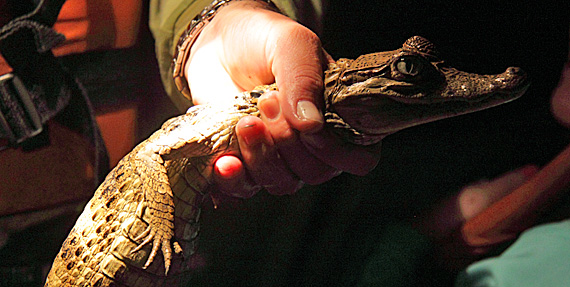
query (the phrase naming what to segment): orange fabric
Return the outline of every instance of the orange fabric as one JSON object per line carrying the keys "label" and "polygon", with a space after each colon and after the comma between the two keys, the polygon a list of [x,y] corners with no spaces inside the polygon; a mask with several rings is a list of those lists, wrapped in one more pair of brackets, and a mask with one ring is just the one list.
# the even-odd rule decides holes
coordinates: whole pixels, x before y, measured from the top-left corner
{"label": "orange fabric", "polygon": [[94,160],[92,156],[94,152],[92,145],[87,139],[55,121],[48,121],[50,145],[31,152],[26,152],[21,149],[7,149],[0,152],[0,216],[34,210],[38,210],[60,205],[67,202],[76,202],[90,198],[95,188],[94,183]]}
{"label": "orange fabric", "polygon": [[[140,23],[142,11],[142,0],[67,0],[63,6],[56,23],[53,28],[66,36],[66,41],[61,45],[53,50],[55,55],[59,56],[96,50],[103,50],[125,48],[132,46],[136,40]],[[12,70],[0,55],[0,75],[7,73]]]}
{"label": "orange fabric", "polygon": [[[31,152],[26,152],[21,149],[7,149],[0,152],[0,216],[22,212],[43,209],[70,202],[76,202],[90,198],[96,187],[93,183],[94,177],[94,168],[93,147],[87,139],[54,121],[48,121],[50,145]],[[131,150],[135,143],[135,123],[137,111],[136,104],[113,111],[106,112],[96,116],[106,146],[113,147],[108,150],[111,168],[115,166],[122,157]]]}
{"label": "orange fabric", "polygon": [[123,156],[130,152],[135,144],[135,132],[136,126],[137,108],[135,104],[132,104],[132,106],[124,107],[118,110],[103,113],[96,116],[96,120],[99,126],[103,140],[108,148],[109,161],[111,167],[114,167]]}
{"label": "orange fabric", "polygon": [[483,212],[467,222],[462,229],[462,238],[467,245],[475,248],[479,247],[483,249],[516,238],[520,233],[534,224],[538,216],[559,198],[561,192],[565,192],[570,182],[570,146],[569,146],[527,182],[505,197],[488,208]]}

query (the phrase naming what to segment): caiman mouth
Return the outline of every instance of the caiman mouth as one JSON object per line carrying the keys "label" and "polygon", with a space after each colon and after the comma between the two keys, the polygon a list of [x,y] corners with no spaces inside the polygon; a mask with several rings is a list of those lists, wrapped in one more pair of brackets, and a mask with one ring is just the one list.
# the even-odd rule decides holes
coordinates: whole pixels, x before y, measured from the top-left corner
{"label": "caiman mouth", "polygon": [[[407,90],[413,91],[407,86],[399,87],[395,86],[391,87],[389,92],[371,89],[366,92],[351,95],[333,105],[334,110],[350,127],[366,137],[379,140],[388,135],[403,129],[417,125],[482,110],[515,100],[524,94],[530,83],[526,74],[517,68],[509,68],[502,74],[487,76],[457,72],[446,75],[446,85],[438,90],[427,93],[420,93],[404,96]],[[470,80],[464,80],[467,76]]]}
{"label": "caiman mouth", "polygon": [[[496,75],[481,75],[466,73],[449,68],[445,74],[445,80],[446,84],[441,88],[430,92],[418,92],[414,95],[414,86],[406,83],[403,85],[393,85],[387,89],[394,91],[395,95],[388,93],[376,93],[375,97],[387,97],[399,102],[407,104],[431,104],[456,101],[467,102],[481,102],[493,98],[502,103],[508,101],[513,100],[521,96],[526,91],[530,84],[527,74],[519,68],[511,67],[504,72]],[[370,95],[360,95],[363,97]]]}

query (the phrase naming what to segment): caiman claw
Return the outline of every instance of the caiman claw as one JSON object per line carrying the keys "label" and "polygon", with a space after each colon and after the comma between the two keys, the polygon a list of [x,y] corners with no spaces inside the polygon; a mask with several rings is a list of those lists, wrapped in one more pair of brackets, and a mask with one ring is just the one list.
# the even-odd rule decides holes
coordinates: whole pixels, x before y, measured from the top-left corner
{"label": "caiman claw", "polygon": [[[149,226],[133,240],[137,242],[143,240],[131,253],[137,252],[152,241],[152,248],[148,258],[142,269],[146,269],[153,261],[160,248],[163,254],[165,267],[165,274],[167,274],[171,265],[172,254],[171,241],[174,235],[174,210],[173,193],[169,184],[169,180],[164,162],[159,154],[162,147],[150,143],[136,155],[138,165],[136,168],[137,172],[140,176],[144,192],[144,203],[141,210],[141,217],[147,220]],[[176,253],[180,253],[182,250],[178,243],[172,242]]]}
{"label": "caiman claw", "polygon": [[[131,255],[141,249],[146,245],[152,241],[152,247],[151,252],[143,268],[146,269],[153,261],[158,252],[159,248],[161,249],[163,254],[165,267],[165,275],[167,275],[171,265],[172,253],[171,243],[172,235],[161,232],[156,231],[149,225],[147,229],[133,240],[138,241],[144,238],[143,242],[131,251]],[[176,241],[172,243],[175,253],[179,254],[182,253],[182,249]]]}

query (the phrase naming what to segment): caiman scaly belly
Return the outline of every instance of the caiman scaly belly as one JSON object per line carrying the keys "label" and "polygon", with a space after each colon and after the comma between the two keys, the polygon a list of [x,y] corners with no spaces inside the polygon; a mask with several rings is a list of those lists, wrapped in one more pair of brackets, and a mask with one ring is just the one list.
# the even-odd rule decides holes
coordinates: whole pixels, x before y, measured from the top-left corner
{"label": "caiman scaly belly", "polygon": [[[189,262],[196,250],[200,231],[200,210],[204,202],[210,199],[213,161],[223,153],[239,152],[234,128],[240,118],[250,115],[258,116],[257,98],[270,89],[277,89],[273,84],[236,96],[235,102],[226,106],[195,106],[185,114],[169,120],[157,131],[122,159],[96,191],[64,243],[48,275],[46,286],[181,286],[193,274]],[[495,75],[481,75],[462,72],[448,66],[440,59],[432,43],[418,36],[408,39],[400,49],[361,56],[355,60],[341,59],[330,65],[325,74],[325,89],[324,94],[326,127],[347,142],[357,145],[369,145],[377,143],[385,136],[408,127],[492,107],[515,99],[523,94],[528,86],[525,74],[519,68],[509,68],[503,73]]]}

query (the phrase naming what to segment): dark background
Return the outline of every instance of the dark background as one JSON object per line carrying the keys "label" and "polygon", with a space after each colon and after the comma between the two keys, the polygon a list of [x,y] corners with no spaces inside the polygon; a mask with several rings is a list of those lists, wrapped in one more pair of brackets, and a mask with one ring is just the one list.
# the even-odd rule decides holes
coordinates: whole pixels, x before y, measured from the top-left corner
{"label": "dark background", "polygon": [[[400,0],[378,1],[335,1],[328,6],[324,30],[321,37],[325,49],[335,58],[353,58],[365,53],[398,49],[409,36],[420,35],[432,41],[449,64],[464,71],[480,73],[501,73],[509,66],[520,66],[531,76],[532,84],[526,95],[512,103],[477,113],[408,129],[383,140],[383,157],[378,167],[366,177],[357,177],[345,174],[324,185],[305,188],[294,196],[276,197],[261,193],[250,200],[223,204],[216,210],[205,207],[201,242],[198,258],[208,264],[196,273],[192,286],[352,286],[358,284],[376,286],[451,286],[454,274],[442,270],[428,257],[419,262],[412,255],[422,252],[420,244],[407,236],[404,227],[439,200],[458,191],[467,184],[486,178],[490,178],[529,163],[541,165],[553,158],[570,140],[570,133],[557,124],[550,114],[549,100],[568,55],[569,9],[567,1],[420,1]],[[42,225],[15,236],[0,253],[2,266],[26,265],[30,262],[51,262],[75,219],[74,215]],[[144,69],[144,81],[153,85],[153,97],[163,97],[152,53],[152,41],[146,29],[138,48],[134,49],[144,57],[129,58],[120,54],[113,58],[98,54],[87,55],[88,59],[111,63],[123,59],[125,65],[136,62],[137,69]],[[149,121],[143,128],[143,136],[159,126],[160,121]],[[171,115],[172,109],[165,107],[157,117],[162,120]],[[147,115],[158,113],[150,104],[146,111]],[[101,100],[107,105],[114,97]]]}

